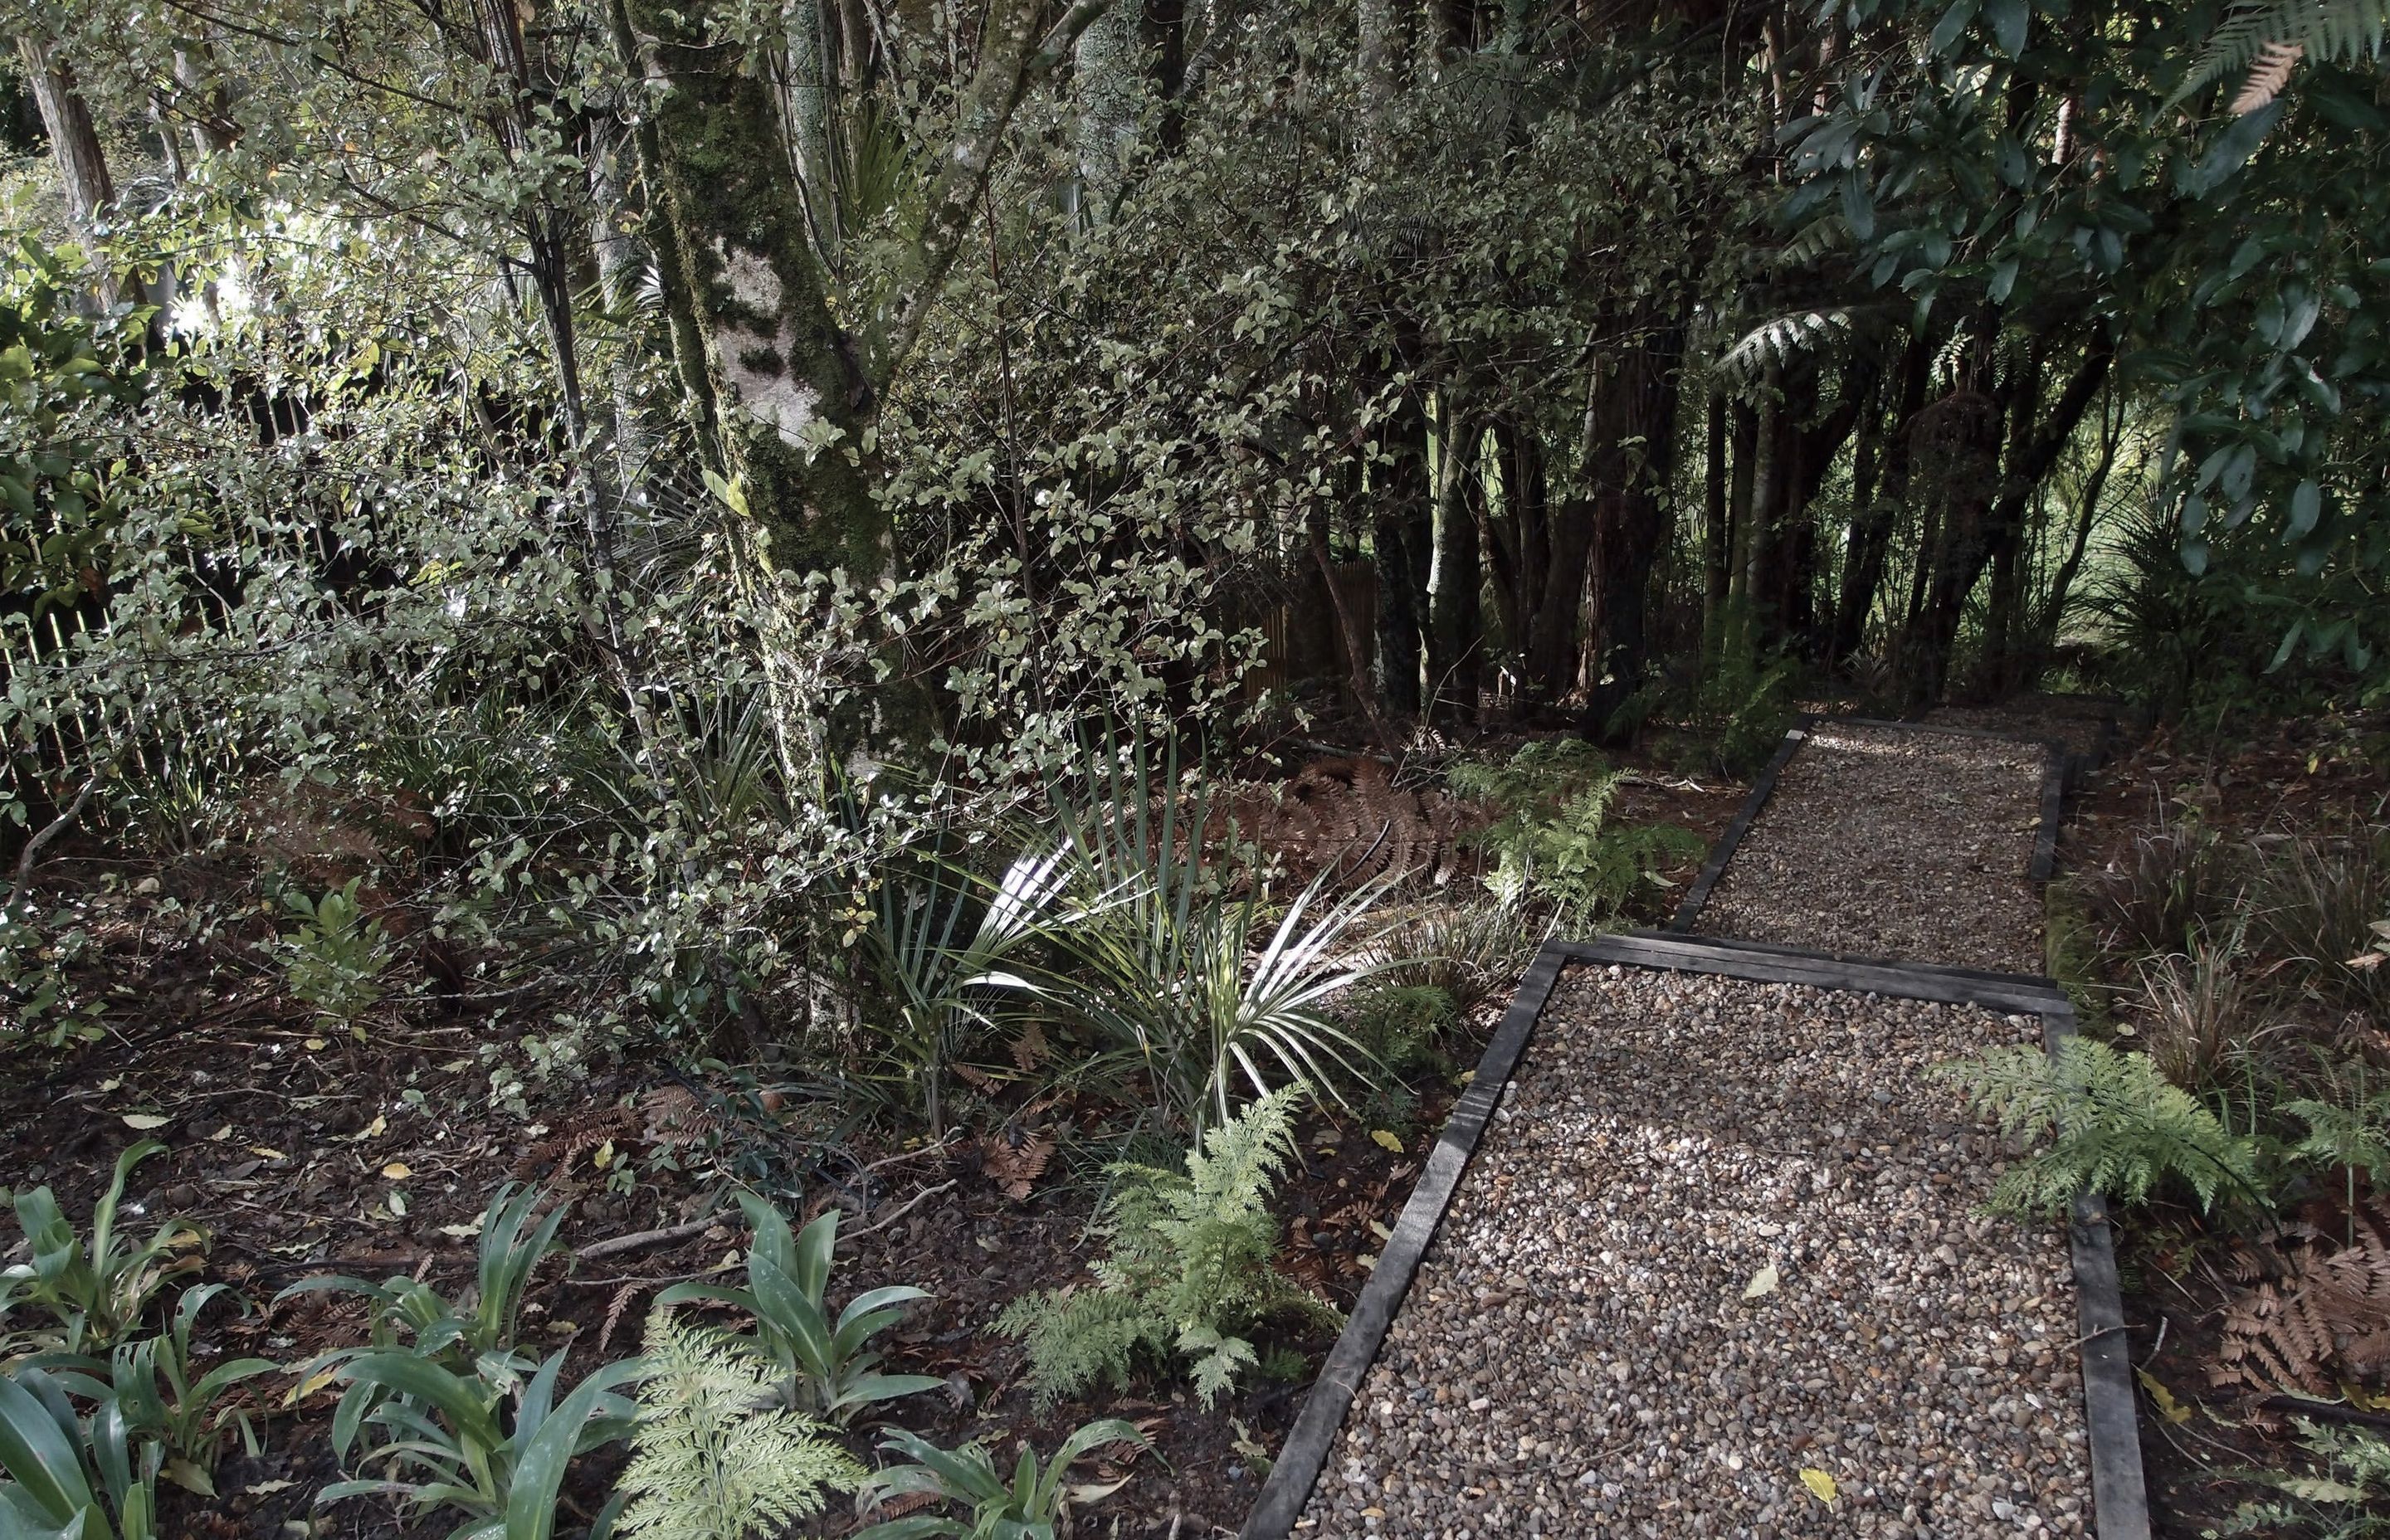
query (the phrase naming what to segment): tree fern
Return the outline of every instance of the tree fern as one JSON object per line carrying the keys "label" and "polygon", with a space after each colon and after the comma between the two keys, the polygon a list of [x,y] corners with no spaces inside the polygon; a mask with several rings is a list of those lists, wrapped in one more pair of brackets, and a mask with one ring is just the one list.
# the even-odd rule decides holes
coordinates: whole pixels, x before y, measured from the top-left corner
{"label": "tree fern", "polygon": [[750,1535],[776,1534],[824,1510],[826,1491],[854,1489],[867,1474],[805,1416],[770,1405],[776,1390],[771,1366],[733,1339],[681,1321],[666,1307],[651,1315],[644,1339],[649,1367],[640,1396],[642,1411],[622,1491],[628,1498],[621,1534],[643,1540],[741,1540]]}
{"label": "tree fern", "polygon": [[2390,21],[2390,0],[2240,0],[2218,27],[2171,101],[2178,104],[2219,79],[2245,71],[2253,71],[2230,109],[2237,115],[2255,110],[2272,101],[2302,56],[2332,64],[2379,57]]}
{"label": "tree fern", "polygon": [[2122,1053],[2089,1040],[2072,1039],[2054,1059],[2030,1045],[2003,1048],[1940,1068],[1938,1072],[1960,1084],[1979,1110],[1998,1113],[2003,1134],[2052,1136],[2049,1147],[2011,1166],[1994,1187],[1992,1207],[2015,1213],[2062,1213],[2078,1192],[2095,1192],[2129,1203],[2141,1203],[2167,1177],[2180,1180],[2207,1210],[2228,1192],[2263,1204],[2254,1141],[2232,1136],[2203,1104],[2164,1079],[2145,1055]]}
{"label": "tree fern", "polygon": [[1024,1340],[1031,1360],[1030,1383],[1042,1405],[1104,1379],[1121,1386],[1138,1359],[1187,1358],[1199,1397],[1207,1405],[1255,1360],[1254,1347],[1242,1334],[1273,1316],[1300,1315],[1332,1323],[1333,1311],[1272,1270],[1279,1226],[1267,1207],[1272,1187],[1295,1154],[1292,1115],[1304,1087],[1281,1088],[1206,1134],[1201,1149],[1189,1153],[1185,1174],[1127,1162],[1111,1168],[1117,1187],[1096,1227],[1108,1248],[1094,1266],[1095,1289],[1042,1291],[1015,1302],[997,1321],[998,1330]]}

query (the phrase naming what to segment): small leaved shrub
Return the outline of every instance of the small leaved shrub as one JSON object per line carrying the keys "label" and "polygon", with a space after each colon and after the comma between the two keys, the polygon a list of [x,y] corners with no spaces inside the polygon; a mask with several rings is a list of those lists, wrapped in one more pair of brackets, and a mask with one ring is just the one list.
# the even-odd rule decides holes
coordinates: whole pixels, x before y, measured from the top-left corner
{"label": "small leaved shrub", "polygon": [[1272,1269],[1280,1226],[1266,1206],[1271,1186],[1295,1156],[1292,1117],[1302,1086],[1278,1090],[1205,1136],[1202,1149],[1189,1152],[1185,1174],[1127,1163],[1111,1168],[1117,1186],[1096,1226],[1107,1252],[1094,1266],[1095,1287],[1042,1291],[1018,1300],[999,1316],[997,1330],[1024,1341],[1030,1356],[1030,1384],[1042,1406],[1103,1380],[1123,1387],[1138,1361],[1187,1360],[1198,1396],[1207,1405],[1257,1359],[1247,1332],[1279,1316],[1332,1324],[1335,1312]]}
{"label": "small leaved shrub", "polygon": [[365,918],[356,897],[361,879],[354,879],[315,899],[295,890],[284,893],[283,904],[300,922],[296,930],[280,937],[279,948],[286,979],[292,995],[315,1007],[327,1023],[353,1029],[359,1018],[387,993],[381,980],[394,957],[394,949],[380,921]]}

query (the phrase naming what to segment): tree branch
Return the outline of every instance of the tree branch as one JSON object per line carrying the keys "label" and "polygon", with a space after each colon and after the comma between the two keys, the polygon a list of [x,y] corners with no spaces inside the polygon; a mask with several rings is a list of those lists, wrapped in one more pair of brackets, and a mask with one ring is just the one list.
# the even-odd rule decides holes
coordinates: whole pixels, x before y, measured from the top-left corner
{"label": "tree branch", "polygon": [[996,154],[1018,105],[1031,85],[1046,77],[1068,56],[1079,35],[1109,8],[1110,0],[1076,0],[1031,53],[1029,36],[1041,5],[1040,0],[1013,0],[989,20],[977,67],[964,93],[954,142],[944,158],[916,249],[917,275],[910,289],[897,302],[895,326],[872,374],[873,389],[883,392],[919,340],[924,324],[956,257],[988,180]]}

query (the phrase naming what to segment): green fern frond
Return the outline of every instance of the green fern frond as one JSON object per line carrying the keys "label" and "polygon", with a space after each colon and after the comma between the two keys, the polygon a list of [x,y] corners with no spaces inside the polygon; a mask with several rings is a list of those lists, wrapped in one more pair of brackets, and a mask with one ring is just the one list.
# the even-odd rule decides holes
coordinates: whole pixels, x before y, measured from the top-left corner
{"label": "green fern frond", "polygon": [[633,1457],[620,1483],[628,1499],[620,1533],[642,1540],[742,1540],[751,1535],[776,1534],[824,1510],[826,1492],[853,1490],[867,1474],[807,1417],[769,1405],[775,1392],[771,1366],[731,1338],[679,1321],[668,1307],[651,1315],[644,1338],[649,1372],[643,1382]]}
{"label": "green fern frond", "polygon": [[1255,1362],[1256,1351],[1243,1334],[1271,1318],[1292,1315],[1332,1325],[1337,1314],[1272,1268],[1280,1226],[1267,1206],[1273,1187],[1295,1156],[1294,1110],[1308,1091],[1299,1084],[1274,1092],[1205,1134],[1201,1148],[1189,1153],[1185,1174],[1125,1162],[1111,1169],[1116,1187],[1095,1229],[1107,1251],[1094,1264],[1095,1289],[1043,1291],[1016,1301],[997,1319],[998,1331],[1023,1341],[1031,1361],[1029,1383],[1041,1407],[1102,1380],[1122,1386],[1139,1359],[1191,1355],[1196,1392],[1206,1405]]}
{"label": "green fern frond", "polygon": [[1996,1185],[1990,1202],[1998,1210],[2023,1214],[2062,1214],[2078,1193],[2094,1192],[2128,1203],[2142,1203],[2161,1182],[2170,1177],[2185,1184],[2206,1210],[2227,1193],[2263,1203],[2254,1140],[2231,1136],[2207,1108],[2164,1078],[2145,1055],[2124,1053],[2089,1040],[2073,1039],[2053,1058],[2028,1045],[2003,1048],[1937,1068],[1937,1073],[1959,1084],[1979,1110],[1996,1114],[2005,1136],[2049,1136],[2049,1146],[2012,1165]]}
{"label": "green fern frond", "polygon": [[2380,56],[2390,23],[2390,0],[2239,0],[2229,16],[2211,35],[2197,62],[2167,104],[2178,105],[2221,78],[2246,71],[2265,58],[2281,58],[2292,49],[2319,62],[2345,63]]}

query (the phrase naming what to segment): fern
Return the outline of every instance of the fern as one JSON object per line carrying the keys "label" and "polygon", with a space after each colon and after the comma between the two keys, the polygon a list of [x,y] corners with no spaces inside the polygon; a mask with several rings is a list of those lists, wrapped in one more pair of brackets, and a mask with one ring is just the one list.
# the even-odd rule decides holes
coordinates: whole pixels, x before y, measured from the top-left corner
{"label": "fern", "polygon": [[802,1414],[770,1406],[777,1391],[770,1365],[731,1338],[679,1321],[668,1306],[652,1314],[644,1338],[648,1363],[633,1456],[620,1486],[628,1500],[621,1534],[645,1540],[744,1540],[745,1536],[776,1534],[824,1510],[826,1491],[854,1489],[867,1473]]}
{"label": "fern", "polygon": [[1121,1387],[1139,1359],[1187,1358],[1200,1400],[1207,1406],[1257,1359],[1246,1333],[1271,1318],[1291,1315],[1333,1324],[1336,1313],[1272,1269],[1279,1226],[1267,1208],[1271,1188],[1295,1154],[1292,1113],[1304,1088],[1294,1084],[1256,1101],[1237,1118],[1210,1130],[1181,1173],[1125,1162],[1111,1168],[1118,1187],[1095,1227],[1108,1248],[1094,1266],[1095,1289],[1040,1291],[1014,1302],[997,1320],[998,1331],[1023,1340],[1031,1359],[1030,1384],[1041,1407],[1102,1380]]}
{"label": "fern", "polygon": [[2377,1189],[2390,1185],[2390,1094],[2382,1094],[2352,1105],[2304,1098],[2283,1102],[2279,1110],[2305,1123],[2307,1134],[2292,1148],[2292,1153],[2331,1169],[2364,1170]]}
{"label": "fern", "polygon": [[2302,56],[2334,64],[2379,57],[2390,21],[2390,0],[2238,0],[2229,15],[2211,35],[2203,53],[2168,104],[2179,104],[2221,78],[2245,71],[2252,72],[2229,109],[2235,116],[2256,110],[2273,101]]}
{"label": "fern", "polygon": [[1523,744],[1505,764],[1462,763],[1447,773],[1456,791],[1502,808],[1504,816],[1474,838],[1497,862],[1485,881],[1507,907],[1532,896],[1551,901],[1567,918],[1595,923],[1619,911],[1645,884],[1657,883],[1659,868],[1701,852],[1703,842],[1690,831],[1669,825],[1613,827],[1608,817],[1625,774],[1609,768],[1595,749],[1579,739],[1547,739]]}
{"label": "fern", "polygon": [[2304,1447],[2319,1465],[2316,1474],[2294,1475],[2272,1471],[2252,1472],[2252,1477],[2280,1490],[2289,1501],[2244,1505],[2215,1533],[2226,1535],[2309,1534],[2316,1540],[2378,1540],[2390,1534],[2390,1441],[2365,1428],[2331,1428],[2301,1418],[2297,1421]]}
{"label": "fern", "polygon": [[1979,1110],[1997,1113],[2004,1135],[2052,1135],[2050,1146],[2009,1168],[1990,1196],[1993,1208],[2018,1214],[2061,1214],[2079,1192],[2091,1191],[2131,1204],[2143,1203],[2162,1180],[2178,1178],[2194,1193],[2203,1209],[2210,1209],[2228,1189],[2264,1207],[2254,1141],[2230,1135],[2207,1108],[2163,1077],[2146,1056],[2122,1053],[2090,1040],[2072,1039],[2053,1059],[2031,1045],[2007,1047],[1937,1068],[1937,1073],[1960,1084]]}

